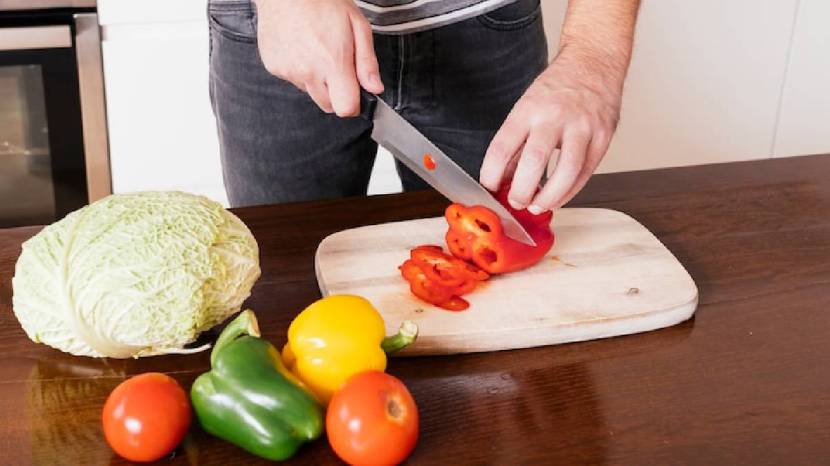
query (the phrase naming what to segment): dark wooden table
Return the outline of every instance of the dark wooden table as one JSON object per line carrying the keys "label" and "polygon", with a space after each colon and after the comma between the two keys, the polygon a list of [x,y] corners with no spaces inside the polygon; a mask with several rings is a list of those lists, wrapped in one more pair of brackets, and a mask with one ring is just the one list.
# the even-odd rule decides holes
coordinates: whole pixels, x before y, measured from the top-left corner
{"label": "dark wooden table", "polygon": [[[422,421],[421,439],[409,462],[416,464],[830,464],[830,155],[596,176],[574,204],[613,208],[629,213],[653,231],[686,266],[700,288],[700,305],[694,319],[674,327],[643,334],[566,345],[495,353],[393,360],[389,370],[405,381],[419,404]],[[0,231],[0,464],[121,464],[104,442],[99,420],[102,404],[110,390],[130,375],[148,371],[167,371],[186,387],[208,367],[208,354],[124,360],[99,360],[70,356],[28,341],[11,312],[11,278],[20,243],[37,231],[36,227]],[[313,272],[312,254],[323,236],[352,226],[437,215],[447,202],[431,192],[368,198],[237,209],[260,243],[263,272],[248,305],[258,312],[265,336],[281,346],[291,317],[319,296]],[[195,428],[170,464],[255,464],[256,458]],[[296,463],[325,464],[337,462],[324,439],[305,448],[295,457]]]}

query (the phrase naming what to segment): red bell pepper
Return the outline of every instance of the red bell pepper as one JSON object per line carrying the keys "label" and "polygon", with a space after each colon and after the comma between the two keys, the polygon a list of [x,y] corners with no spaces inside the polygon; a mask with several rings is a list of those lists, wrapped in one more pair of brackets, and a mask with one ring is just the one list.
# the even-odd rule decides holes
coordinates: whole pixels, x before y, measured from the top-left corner
{"label": "red bell pepper", "polygon": [[451,253],[458,258],[471,262],[490,274],[508,273],[529,267],[540,261],[553,245],[554,237],[550,227],[553,212],[549,211],[536,215],[525,210],[515,210],[507,203],[508,183],[495,196],[502,203],[525,228],[536,243],[536,246],[529,246],[506,236],[498,216],[490,210],[481,206],[468,207],[458,204],[452,204],[446,210],[445,214],[449,227],[446,236],[447,245]]}
{"label": "red bell pepper", "polygon": [[467,263],[443,252],[441,246],[429,245],[421,245],[411,251],[410,256],[399,268],[403,277],[410,285],[410,289],[413,294],[422,300],[448,310],[459,311],[469,307],[469,303],[460,296],[474,290],[479,282],[489,278],[489,274],[472,264]]}
{"label": "red bell pepper", "polygon": [[428,265],[425,270],[429,278],[446,286],[457,287],[466,282],[475,281],[482,281],[489,278],[489,274],[476,266],[444,253],[442,248],[438,246],[427,245],[417,247],[411,251],[411,259],[417,262]]}

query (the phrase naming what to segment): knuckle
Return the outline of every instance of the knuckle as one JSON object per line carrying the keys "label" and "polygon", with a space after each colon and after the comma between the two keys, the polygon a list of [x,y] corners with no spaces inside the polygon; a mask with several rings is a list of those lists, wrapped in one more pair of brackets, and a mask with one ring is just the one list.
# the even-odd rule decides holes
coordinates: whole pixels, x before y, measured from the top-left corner
{"label": "knuckle", "polygon": [[355,25],[356,25],[360,32],[367,33],[371,38],[371,26],[367,18],[362,14],[359,13],[354,15],[353,20]]}
{"label": "knuckle", "polygon": [[336,114],[341,117],[351,117],[357,115],[359,108],[356,102],[349,102],[341,106],[336,110]]}
{"label": "knuckle", "polygon": [[376,72],[379,72],[379,65],[376,56],[370,51],[364,51],[356,56],[356,61],[362,69]]}
{"label": "knuckle", "polygon": [[302,67],[287,73],[287,79],[293,82],[307,83],[313,81],[314,75],[313,71],[310,68]]}
{"label": "knuckle", "polygon": [[334,104],[334,110],[338,117],[348,117],[357,115],[360,110],[360,102],[357,98],[357,96],[352,97],[350,96],[340,96],[339,98],[333,99],[332,103]]}
{"label": "knuckle", "polygon": [[580,115],[574,119],[571,125],[574,132],[578,135],[584,137],[590,134],[594,125],[592,121],[588,116],[584,115]]}
{"label": "knuckle", "polygon": [[568,173],[575,173],[581,170],[585,154],[571,154],[571,156],[560,159],[558,164],[557,169],[561,169]]}
{"label": "knuckle", "polygon": [[501,162],[505,162],[509,159],[511,154],[509,154],[507,149],[503,142],[498,141],[494,141],[490,147],[490,156],[495,160]]}
{"label": "knuckle", "polygon": [[613,129],[601,129],[597,131],[595,136],[597,141],[601,144],[606,144],[612,139]]}
{"label": "knuckle", "polygon": [[562,126],[557,120],[551,119],[544,119],[533,125],[532,132],[549,137],[553,137],[558,133],[562,132]]}
{"label": "knuckle", "polygon": [[550,154],[543,148],[538,146],[529,146],[524,150],[523,157],[529,162],[536,166],[545,164],[548,159]]}
{"label": "knuckle", "polygon": [[323,100],[315,98],[311,98],[317,106],[325,113],[332,113],[332,109],[329,103]]}
{"label": "knuckle", "polygon": [[345,61],[343,55],[339,49],[335,49],[328,47],[323,47],[317,59],[317,67],[322,70],[325,74],[337,72],[342,67],[342,63]]}

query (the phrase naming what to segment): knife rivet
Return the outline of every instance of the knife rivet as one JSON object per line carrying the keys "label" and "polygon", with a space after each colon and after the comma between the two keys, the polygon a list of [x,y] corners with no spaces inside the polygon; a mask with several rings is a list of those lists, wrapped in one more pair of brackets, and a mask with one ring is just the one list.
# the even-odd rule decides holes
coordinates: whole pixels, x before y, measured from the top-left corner
{"label": "knife rivet", "polygon": [[423,162],[424,168],[425,168],[430,171],[434,170],[436,168],[436,164],[434,160],[431,155],[432,154],[426,153],[425,153],[423,157]]}

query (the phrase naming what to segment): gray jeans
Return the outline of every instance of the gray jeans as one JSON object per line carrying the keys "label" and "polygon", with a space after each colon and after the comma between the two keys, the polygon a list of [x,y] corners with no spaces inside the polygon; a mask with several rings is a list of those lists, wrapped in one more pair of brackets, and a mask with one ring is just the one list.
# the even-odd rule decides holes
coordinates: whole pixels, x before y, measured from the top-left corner
{"label": "gray jeans", "polygon": [[[249,0],[209,0],[208,11],[210,26],[210,95],[217,122],[225,186],[232,206],[251,205],[365,195],[378,146],[370,139],[371,123],[359,118],[342,118],[322,112],[306,94],[266,71],[259,56],[256,41],[256,12]],[[516,101],[547,64],[547,48],[541,17],[540,0],[521,0],[481,16],[431,30],[405,35],[374,35],[374,42],[385,90],[381,97],[477,179],[485,149]],[[399,163],[397,169],[405,190],[427,189],[428,185]]]}

